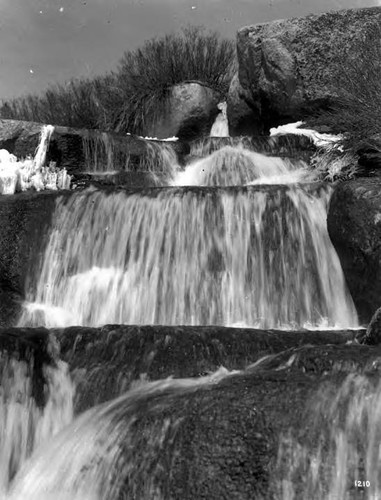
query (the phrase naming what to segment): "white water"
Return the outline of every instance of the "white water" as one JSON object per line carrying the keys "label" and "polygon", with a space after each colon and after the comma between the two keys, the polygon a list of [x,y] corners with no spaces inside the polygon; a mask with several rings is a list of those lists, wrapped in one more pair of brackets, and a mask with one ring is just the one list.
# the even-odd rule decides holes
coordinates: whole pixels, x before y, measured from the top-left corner
{"label": "white water", "polygon": [[58,170],[53,162],[45,168],[46,156],[51,136],[54,130],[53,125],[42,126],[39,144],[34,159],[28,159],[17,161],[16,157],[10,154],[5,150],[0,150],[0,194],[13,194],[19,191],[25,191],[31,189],[38,191],[49,189],[53,190],[70,188],[71,178],[67,173],[66,169]]}
{"label": "white water", "polygon": [[[221,380],[236,373],[221,368],[216,372],[206,377],[190,379],[170,379],[142,384],[113,401],[90,410],[78,418],[47,445],[38,450],[16,478],[7,500],[118,500],[122,484],[125,484],[129,494],[128,498],[136,498],[134,488],[138,488],[140,498],[166,500],[155,482],[155,475],[161,473],[159,461],[160,452],[166,450],[175,436],[181,418],[158,418],[144,430],[144,434],[136,430],[139,419],[151,415],[160,417],[161,411],[172,404],[171,397],[159,398],[164,391],[170,394],[189,393],[201,387],[216,384]],[[139,408],[143,402],[143,411]],[[142,495],[142,486],[146,495]]]}
{"label": "white water", "polygon": [[[46,443],[50,444],[50,439],[73,420],[73,404],[74,388],[69,377],[66,364],[59,360],[57,368],[45,367],[45,374],[48,384],[47,388],[48,398],[44,408],[38,408],[32,394],[32,366],[23,361],[19,361],[0,353],[0,498],[4,498],[13,477],[35,449]],[[23,500],[28,498],[27,494]]]}
{"label": "white water", "polygon": [[[138,165],[132,161],[128,150],[129,146],[124,145],[124,149],[121,150],[121,145],[107,133],[97,133],[83,136],[83,147],[85,159],[86,170],[88,173],[109,174],[121,171],[145,171],[149,172],[154,176],[157,174],[164,174],[166,179],[171,180],[179,168],[176,154],[169,141],[165,144],[147,140],[141,141],[139,156],[140,164]],[[139,147],[136,143],[135,148]]]}
{"label": "white water", "polygon": [[330,134],[320,133],[312,129],[302,128],[303,122],[301,121],[296,122],[276,127],[270,129],[270,135],[273,136],[287,134],[292,134],[303,135],[308,137],[314,142],[316,146],[326,147],[331,146],[338,142],[343,137],[340,135],[336,135]]}
{"label": "white water", "polygon": [[329,326],[357,327],[357,314],[347,291],[339,260],[327,234],[326,219],[330,189],[313,196],[300,188],[274,188],[270,193],[252,187],[231,190],[203,190],[165,189],[150,195],[127,195],[123,193],[81,192],[69,198],[57,199],[50,237],[36,284],[36,291],[31,290],[19,325],[44,325],[49,326],[88,325],[97,326],[109,323],[150,324],[228,325],[241,322],[248,325],[269,328],[296,328],[308,323],[316,326],[324,320]]}
{"label": "white water", "polygon": [[255,184],[291,184],[299,182],[311,182],[314,178],[314,174],[303,161],[284,159],[265,155],[248,150],[241,146],[236,147],[225,146],[206,157],[195,161],[188,165],[184,171],[178,171],[171,184],[175,186],[225,186]]}
{"label": "white water", "polygon": [[[295,500],[302,498],[313,500],[342,500],[362,498],[369,500],[379,500],[381,496],[381,383],[376,380],[372,383],[369,379],[361,375],[351,374],[340,387],[327,387],[320,390],[310,411],[312,420],[308,425],[310,437],[314,432],[319,438],[315,451],[309,446],[305,446],[292,435],[285,436],[280,447],[278,457],[278,465],[283,472],[281,479],[277,481],[277,498],[284,500]],[[355,481],[368,482],[363,495],[355,485]]]}
{"label": "white water", "polygon": [[221,112],[217,116],[215,120],[211,129],[210,136],[213,137],[229,137],[229,128],[227,114],[227,103],[222,101],[217,107]]}

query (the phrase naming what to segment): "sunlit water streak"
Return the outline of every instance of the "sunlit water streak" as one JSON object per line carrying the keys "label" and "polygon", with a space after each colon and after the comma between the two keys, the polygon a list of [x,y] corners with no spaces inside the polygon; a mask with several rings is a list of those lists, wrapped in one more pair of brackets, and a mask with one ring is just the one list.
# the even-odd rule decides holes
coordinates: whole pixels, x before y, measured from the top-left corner
{"label": "sunlit water streak", "polygon": [[149,193],[127,195],[123,192],[108,194],[99,191],[78,193],[74,196],[57,200],[50,237],[37,278],[36,289],[30,291],[19,325],[44,325],[49,326],[88,325],[97,326],[109,323],[132,324],[148,324],[229,325],[242,322],[248,325],[266,328],[297,328],[307,323],[315,325],[324,320],[329,326],[357,327],[357,314],[348,293],[338,257],[330,241],[326,226],[327,206],[330,194],[328,188],[314,195],[295,187],[273,189],[269,192],[252,187],[232,190],[216,189],[166,189]]}

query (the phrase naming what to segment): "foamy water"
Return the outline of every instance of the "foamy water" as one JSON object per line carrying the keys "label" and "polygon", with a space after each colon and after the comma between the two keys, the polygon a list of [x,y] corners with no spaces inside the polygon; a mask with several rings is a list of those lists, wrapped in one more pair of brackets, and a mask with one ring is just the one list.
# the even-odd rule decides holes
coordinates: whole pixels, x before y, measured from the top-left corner
{"label": "foamy water", "polygon": [[152,195],[127,195],[123,192],[108,194],[97,191],[78,193],[74,197],[57,199],[49,241],[38,272],[35,291],[29,293],[20,325],[68,326],[73,325],[99,326],[107,323],[148,324],[228,325],[241,322],[266,328],[299,327],[308,323],[315,325],[325,320],[329,326],[354,327],[358,326],[355,308],[347,290],[339,260],[328,236],[326,221],[330,189],[312,195],[301,189],[292,187],[275,189],[271,194],[251,187],[231,191],[221,190],[203,190],[165,189]]}
{"label": "foamy water", "polygon": [[171,184],[175,186],[222,186],[268,184],[291,184],[301,182],[310,182],[314,180],[314,175],[306,163],[300,160],[292,160],[260,154],[241,147],[225,146],[202,159],[193,161],[182,171],[178,171]]}
{"label": "foamy water", "polygon": [[[159,457],[175,438],[178,427],[181,423],[181,417],[158,419],[145,429],[145,433],[141,436],[135,430],[140,408],[146,406],[145,414],[158,415],[173,404],[171,395],[188,394],[198,389],[218,383],[225,378],[239,373],[221,368],[214,373],[205,377],[190,379],[170,379],[142,384],[113,401],[90,410],[78,418],[45,446],[40,448],[23,468],[15,479],[6,500],[114,500],[118,500],[122,487],[130,498],[166,499],[156,481],[156,475],[160,473]],[[142,438],[144,443],[143,449],[138,443]],[[140,460],[135,459],[138,451]],[[160,397],[166,393],[168,397]]]}
{"label": "foamy water", "polygon": [[[32,393],[32,365],[0,353],[0,379],[1,383],[0,392],[0,497],[4,498],[14,476],[35,450],[45,443],[50,443],[51,438],[73,420],[73,406],[74,388],[68,373],[67,365],[60,360],[56,368],[45,366],[45,373],[47,384],[47,401],[43,408],[38,408]],[[27,494],[23,500],[28,498]]]}

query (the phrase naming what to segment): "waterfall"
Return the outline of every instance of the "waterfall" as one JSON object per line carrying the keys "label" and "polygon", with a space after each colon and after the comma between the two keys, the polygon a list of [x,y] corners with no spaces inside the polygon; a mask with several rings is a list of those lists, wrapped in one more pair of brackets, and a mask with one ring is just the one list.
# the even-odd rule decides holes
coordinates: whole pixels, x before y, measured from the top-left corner
{"label": "waterfall", "polygon": [[224,186],[254,184],[291,184],[297,182],[305,182],[313,180],[313,172],[308,170],[307,164],[300,160],[293,160],[267,156],[242,147],[224,146],[206,157],[192,162],[183,170],[176,173],[171,184],[175,186],[188,186],[192,185],[205,186]]}
{"label": "waterfall", "polygon": [[288,186],[263,189],[259,186],[228,188],[163,188],[130,195],[123,192],[109,194],[99,191],[84,192],[57,199],[51,232],[34,290],[29,291],[20,325],[66,326],[71,325],[100,325],[109,323],[148,324],[231,325],[239,322],[253,327],[276,328],[297,328],[308,324],[316,326],[324,320],[329,326],[354,327],[358,324],[355,309],[348,293],[338,257],[330,241],[326,226],[327,207],[331,191],[328,187],[313,195],[304,189]]}
{"label": "waterfall", "polygon": [[[366,498],[375,500],[381,498],[380,453],[381,425],[380,417],[381,409],[381,384],[376,380],[372,380],[362,375],[350,374],[339,387],[332,385],[326,386],[319,390],[310,407],[310,419],[307,423],[309,431],[309,439],[316,444],[313,448],[311,442],[306,446],[290,433],[281,439],[278,456],[278,467],[276,485],[276,498],[287,500],[296,500],[300,498],[307,498],[313,500],[346,500],[350,498]],[[355,481],[360,481],[366,485],[363,497],[360,489],[355,486]]]}
{"label": "waterfall", "polygon": [[215,120],[211,129],[210,136],[213,137],[229,137],[229,128],[227,114],[227,102],[223,102],[218,104],[218,108],[221,112],[217,116]]}
{"label": "waterfall", "polygon": [[311,138],[303,135],[287,134],[283,135],[246,137],[213,137],[207,136],[195,141],[190,144],[190,157],[204,157],[226,146],[242,148],[259,153],[275,156],[279,156],[293,158],[302,158],[308,161],[311,154],[315,151],[315,147]]}
{"label": "waterfall", "polygon": [[47,442],[66,425],[71,422],[73,415],[73,402],[74,390],[67,371],[67,365],[61,361],[57,362],[57,367],[45,367],[48,397],[44,408],[40,408],[36,403],[32,395],[32,380],[33,362],[21,361],[4,353],[0,353],[0,477],[0,495],[3,499],[14,476],[35,449]]}
{"label": "waterfall", "polygon": [[[93,408],[79,417],[46,446],[37,451],[15,480],[7,500],[82,500],[118,500],[122,490],[125,498],[141,498],[166,500],[159,483],[163,472],[160,462],[160,452],[165,452],[175,439],[178,426],[183,417],[160,416],[166,408],[170,410],[173,405],[173,396],[190,394],[200,388],[209,386],[237,373],[221,368],[216,373],[196,379],[171,379],[143,384],[109,403]],[[144,418],[158,418],[155,423],[144,428]]]}
{"label": "waterfall", "polygon": [[[151,141],[134,138],[128,138],[128,140],[135,141],[135,145],[126,144],[126,138],[114,137],[110,134],[106,133],[100,133],[90,132],[83,135],[82,139],[86,170],[88,174],[105,175],[111,175],[121,171],[140,171],[149,172],[154,176],[159,173],[169,180],[173,177],[178,168],[177,156],[175,151],[169,142]],[[131,149],[136,150],[134,158],[131,153]]]}

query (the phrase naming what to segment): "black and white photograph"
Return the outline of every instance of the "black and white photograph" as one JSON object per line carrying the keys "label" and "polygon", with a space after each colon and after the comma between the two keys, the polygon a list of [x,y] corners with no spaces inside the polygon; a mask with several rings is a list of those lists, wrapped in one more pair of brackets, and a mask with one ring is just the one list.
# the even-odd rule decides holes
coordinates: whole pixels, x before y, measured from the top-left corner
{"label": "black and white photograph", "polygon": [[0,0],[0,500],[381,500],[381,0]]}

